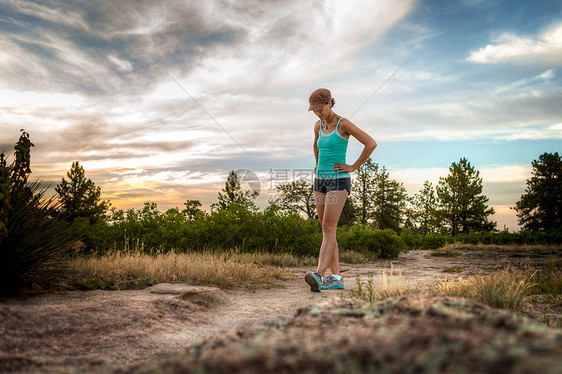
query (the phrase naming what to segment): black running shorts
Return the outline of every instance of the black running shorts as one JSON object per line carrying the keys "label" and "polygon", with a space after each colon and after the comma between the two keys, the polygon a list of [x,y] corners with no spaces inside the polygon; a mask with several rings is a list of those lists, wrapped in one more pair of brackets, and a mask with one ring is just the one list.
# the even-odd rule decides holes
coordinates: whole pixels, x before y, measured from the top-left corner
{"label": "black running shorts", "polygon": [[349,195],[351,192],[351,180],[350,176],[345,178],[341,178],[321,179],[315,178],[314,183],[314,191],[316,191],[324,194],[331,191],[347,190]]}

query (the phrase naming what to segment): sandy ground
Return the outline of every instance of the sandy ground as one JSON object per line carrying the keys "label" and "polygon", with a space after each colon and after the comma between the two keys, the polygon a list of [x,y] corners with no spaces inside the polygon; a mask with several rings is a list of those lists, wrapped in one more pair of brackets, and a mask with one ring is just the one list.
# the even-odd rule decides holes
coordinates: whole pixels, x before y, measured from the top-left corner
{"label": "sandy ground", "polygon": [[[377,283],[379,271],[389,269],[390,260],[381,260],[369,263],[341,266],[347,290],[312,293],[303,279],[308,268],[289,268],[278,287],[254,290],[246,289],[223,290],[175,285],[164,287],[160,286],[139,290],[117,291],[76,291],[60,292],[23,299],[0,299],[0,372],[57,372],[66,371],[107,372],[115,368],[137,363],[163,355],[181,352],[219,331],[258,322],[272,321],[291,318],[298,309],[327,298],[349,295],[355,287],[355,278],[358,273],[365,282],[370,274]],[[474,253],[469,256],[448,257],[431,255],[430,251],[412,251],[392,261],[393,269],[403,272],[413,286],[424,286],[444,277],[453,278],[472,275],[510,266],[517,267],[530,263],[544,261],[549,254],[499,252],[485,256]],[[462,272],[450,273],[445,270],[458,267]],[[541,311],[534,311],[539,319]]]}

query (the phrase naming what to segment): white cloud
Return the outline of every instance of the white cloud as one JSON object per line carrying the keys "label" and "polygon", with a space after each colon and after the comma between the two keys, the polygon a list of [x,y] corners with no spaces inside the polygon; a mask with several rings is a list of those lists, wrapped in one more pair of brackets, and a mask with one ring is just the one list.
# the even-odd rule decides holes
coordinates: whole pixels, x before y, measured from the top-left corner
{"label": "white cloud", "polygon": [[83,96],[76,94],[54,93],[47,93],[28,91],[18,91],[5,89],[5,90],[0,89],[0,107],[4,108],[11,107],[15,110],[22,109],[28,107],[61,107],[65,108],[69,106],[77,106],[82,104],[85,98]]}
{"label": "white cloud", "polygon": [[39,57],[23,49],[17,44],[5,37],[0,36],[0,88],[8,88],[12,89],[19,88],[28,84],[46,81],[49,76],[49,72]]}
{"label": "white cloud", "polygon": [[[480,173],[483,183],[501,182],[504,183],[526,181],[530,176],[531,170],[530,166],[522,165],[503,165],[501,166],[489,166],[480,168],[476,168]],[[441,177],[446,177],[449,173],[449,168],[404,168],[402,169],[395,169],[389,170],[390,177],[413,186],[417,186],[421,187],[426,180],[436,185]]]}
{"label": "white cloud", "polygon": [[119,70],[124,71],[129,71],[133,70],[133,64],[129,61],[123,60],[112,54],[107,57],[109,61],[115,65]]}
{"label": "white cloud", "polygon": [[512,131],[508,134],[505,134],[502,138],[506,140],[517,140],[528,139],[532,140],[547,139],[562,139],[562,128],[559,124],[557,125],[546,126],[541,129],[540,128],[534,129],[521,129],[518,131]]}
{"label": "white cloud", "polygon": [[465,140],[492,139],[499,141],[528,140],[553,139],[562,139],[562,127],[558,124],[554,125],[549,125],[502,127],[484,128],[486,127],[471,128],[468,126],[459,129],[454,127],[447,128],[421,129],[418,131],[405,131],[389,133],[380,133],[380,139],[386,141],[434,140],[447,141],[453,141],[461,139]]}
{"label": "white cloud", "polygon": [[330,1],[305,3],[298,1],[277,3],[261,2],[250,13],[246,7],[228,7],[218,14],[219,18],[209,20],[217,24],[223,24],[236,30],[240,38],[238,43],[217,46],[200,59],[194,69],[188,72],[184,78],[197,94],[207,92],[237,89],[241,92],[255,91],[267,91],[265,87],[289,88],[311,84],[333,75],[340,71],[349,69],[351,64],[346,58],[363,46],[374,41],[412,9],[413,2],[409,0],[368,2],[356,1]]}
{"label": "white cloud", "polygon": [[71,11],[60,8],[56,8],[56,4],[52,3],[47,6],[35,3],[19,1],[15,2],[11,1],[18,9],[22,13],[49,21],[55,24],[60,24],[72,27],[79,28],[86,30],[90,29],[82,17],[78,12]]}
{"label": "white cloud", "polygon": [[553,69],[550,69],[535,77],[534,76],[534,80],[543,80],[547,81],[550,80],[555,77],[555,74]]}
{"label": "white cloud", "polygon": [[511,165],[507,166],[494,166],[477,169],[480,171],[480,177],[483,179],[483,183],[492,182],[523,182],[527,180],[530,176],[530,172],[531,170],[530,166],[516,165]]}
{"label": "white cloud", "polygon": [[559,66],[562,64],[562,24],[559,24],[535,38],[530,38],[522,37],[509,33],[505,33],[495,40],[495,44],[490,44],[471,53],[467,60],[478,63],[503,63],[526,64],[545,64]]}
{"label": "white cloud", "polygon": [[448,172],[448,168],[406,168],[404,169],[394,169],[389,171],[390,177],[396,179],[397,181],[421,187],[426,180],[429,181],[435,185],[439,180],[440,177],[446,176]]}

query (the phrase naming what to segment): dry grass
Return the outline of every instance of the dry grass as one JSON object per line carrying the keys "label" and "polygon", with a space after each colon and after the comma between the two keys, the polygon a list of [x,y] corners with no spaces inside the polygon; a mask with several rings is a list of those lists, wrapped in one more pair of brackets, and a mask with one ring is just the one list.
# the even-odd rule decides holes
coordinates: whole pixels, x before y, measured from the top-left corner
{"label": "dry grass", "polygon": [[465,279],[451,280],[445,279],[424,288],[410,286],[409,277],[400,270],[395,270],[391,262],[389,270],[382,269],[378,271],[378,285],[370,275],[365,285],[358,274],[356,279],[357,288],[351,291],[351,297],[373,302],[390,297],[401,296],[418,292],[434,293],[449,296],[467,298],[497,308],[506,308],[517,311],[521,310],[527,297],[538,290],[540,284],[540,293],[559,298],[562,281],[562,272],[558,269],[551,265],[540,272],[536,271],[514,271],[509,269],[490,275],[475,276]]}
{"label": "dry grass", "polygon": [[532,245],[522,244],[509,244],[505,245],[485,244],[474,244],[452,243],[448,243],[442,247],[433,251],[436,255],[448,253],[457,254],[459,253],[456,251],[487,251],[485,252],[494,251],[532,251],[539,252],[553,250],[560,250],[560,245],[552,244],[551,245],[545,244],[536,244]]}
{"label": "dry grass", "polygon": [[372,302],[372,301],[381,300],[390,297],[401,296],[414,293],[418,291],[417,287],[412,287],[408,276],[404,274],[402,270],[395,270],[391,262],[389,270],[384,269],[378,270],[378,277],[379,283],[376,287],[372,276],[368,277],[366,286],[363,286],[359,273],[356,278],[357,288],[351,291],[352,297]]}
{"label": "dry grass", "polygon": [[549,259],[539,271],[536,272],[533,278],[533,285],[531,288],[530,293],[544,295],[554,300],[562,300],[562,263],[556,262],[551,258]]}
{"label": "dry grass", "polygon": [[259,263],[264,265],[268,265],[285,268],[286,267],[295,267],[302,266],[317,265],[317,258],[313,257],[306,257],[298,256],[288,253],[272,253],[268,252],[248,253],[244,253],[230,252],[235,254],[235,260],[246,263]]}
{"label": "dry grass", "polygon": [[521,309],[526,296],[533,285],[532,280],[533,274],[530,275],[519,272],[514,272],[505,270],[491,275],[476,276],[465,279],[461,278],[457,280],[442,280],[428,288],[428,292],[451,296],[468,298],[488,305],[495,308],[507,308],[517,311]]}
{"label": "dry grass", "polygon": [[340,262],[350,264],[356,264],[371,260],[374,258],[369,258],[362,254],[358,252],[353,251],[349,251],[345,250],[347,251],[341,251],[339,252],[339,256]]}
{"label": "dry grass", "polygon": [[102,257],[83,257],[72,259],[70,265],[77,275],[73,285],[84,288],[115,288],[119,289],[140,287],[163,282],[215,286],[225,288],[240,287],[270,287],[276,284],[276,279],[283,277],[284,269],[263,263],[260,258],[265,262],[272,258],[264,258],[257,255],[245,255],[232,252],[216,254],[210,252],[177,254],[172,252],[164,254],[150,255],[138,253],[124,253],[116,252]]}
{"label": "dry grass", "polygon": [[[187,283],[197,285],[205,285],[229,288],[241,286],[246,287],[270,287],[276,284],[276,280],[286,274],[289,267],[317,266],[317,258],[297,256],[289,253],[272,253],[268,252],[240,253],[236,248],[230,251],[216,252],[210,250],[186,253],[161,253],[154,255],[146,254],[139,250],[118,251],[102,256],[77,257],[70,260],[69,264],[75,275],[70,282],[71,286],[84,289],[118,289],[139,288],[158,283]],[[366,260],[360,253],[341,251],[340,258],[343,263],[358,263]]]}

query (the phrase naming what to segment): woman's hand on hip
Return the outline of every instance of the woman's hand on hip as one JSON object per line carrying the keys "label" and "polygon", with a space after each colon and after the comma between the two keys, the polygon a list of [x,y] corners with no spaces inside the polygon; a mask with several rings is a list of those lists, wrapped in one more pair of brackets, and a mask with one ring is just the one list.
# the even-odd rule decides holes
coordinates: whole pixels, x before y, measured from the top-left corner
{"label": "woman's hand on hip", "polygon": [[351,165],[349,165],[341,163],[335,163],[333,169],[336,171],[338,171],[338,173],[351,172],[355,171],[354,167]]}

